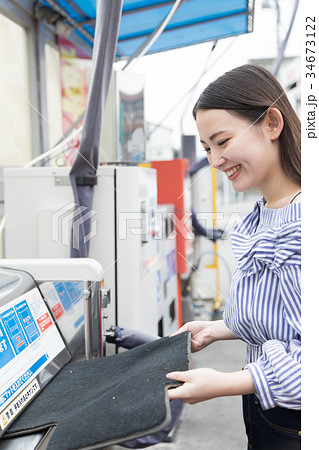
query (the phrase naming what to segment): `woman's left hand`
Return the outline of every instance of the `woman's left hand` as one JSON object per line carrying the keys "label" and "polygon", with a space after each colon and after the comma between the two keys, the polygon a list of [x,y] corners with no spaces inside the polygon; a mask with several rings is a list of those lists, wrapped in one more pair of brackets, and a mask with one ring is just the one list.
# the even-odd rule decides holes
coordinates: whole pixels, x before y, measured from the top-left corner
{"label": "woman's left hand", "polygon": [[202,368],[181,372],[172,372],[167,374],[167,378],[183,382],[183,385],[168,390],[169,400],[178,398],[186,403],[193,404],[218,397],[230,395],[242,395],[255,392],[255,388],[250,374],[248,370],[243,370],[238,372],[226,373],[221,372],[208,368]]}

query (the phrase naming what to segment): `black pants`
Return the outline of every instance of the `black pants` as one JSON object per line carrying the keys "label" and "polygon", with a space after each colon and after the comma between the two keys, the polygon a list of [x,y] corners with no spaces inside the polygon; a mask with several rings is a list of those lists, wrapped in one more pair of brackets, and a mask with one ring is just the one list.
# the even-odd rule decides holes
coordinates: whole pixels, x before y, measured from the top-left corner
{"label": "black pants", "polygon": [[255,394],[252,394],[243,396],[243,413],[248,441],[247,450],[300,450],[301,446],[301,413],[300,411],[277,407],[267,410],[263,410]]}

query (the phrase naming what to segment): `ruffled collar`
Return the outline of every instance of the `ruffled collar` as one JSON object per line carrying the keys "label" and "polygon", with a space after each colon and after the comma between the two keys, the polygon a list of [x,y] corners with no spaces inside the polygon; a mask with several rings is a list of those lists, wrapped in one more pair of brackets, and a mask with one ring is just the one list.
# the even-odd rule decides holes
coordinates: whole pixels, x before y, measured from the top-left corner
{"label": "ruffled collar", "polygon": [[279,209],[274,209],[266,208],[262,198],[256,202],[252,212],[245,218],[243,222],[235,227],[231,235],[233,251],[237,260],[239,269],[253,273],[262,269],[265,264],[272,270],[278,270],[284,264],[300,264],[301,240],[301,203],[293,203]]}
{"label": "ruffled collar", "polygon": [[301,203],[297,202],[289,204],[281,208],[275,209],[267,208],[265,205],[265,201],[262,197],[257,203],[259,206],[259,224],[262,226],[280,226],[286,224],[290,222],[294,222],[301,219]]}

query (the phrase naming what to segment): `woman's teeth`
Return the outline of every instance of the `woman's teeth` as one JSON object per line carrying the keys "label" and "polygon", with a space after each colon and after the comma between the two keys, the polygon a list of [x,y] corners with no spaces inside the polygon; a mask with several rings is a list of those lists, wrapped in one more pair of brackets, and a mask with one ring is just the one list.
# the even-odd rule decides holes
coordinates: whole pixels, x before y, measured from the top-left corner
{"label": "woman's teeth", "polygon": [[240,169],[241,165],[237,165],[239,166],[234,167],[228,171],[226,172],[225,172],[228,178],[229,177],[231,176],[235,173]]}

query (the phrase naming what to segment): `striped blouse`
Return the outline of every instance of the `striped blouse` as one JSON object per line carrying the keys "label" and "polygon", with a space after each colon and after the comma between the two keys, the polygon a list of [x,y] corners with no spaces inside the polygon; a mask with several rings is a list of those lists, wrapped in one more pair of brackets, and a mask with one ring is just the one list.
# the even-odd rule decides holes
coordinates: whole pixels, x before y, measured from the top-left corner
{"label": "striped blouse", "polygon": [[300,280],[301,256],[301,203],[293,203],[279,209],[270,209],[265,207],[262,199],[256,203],[253,211],[232,232],[232,246],[238,265],[234,273],[231,286],[224,313],[225,324],[239,338],[247,342],[246,367],[251,373],[259,400],[263,409],[269,409],[278,406],[291,409],[301,409],[301,382],[300,378],[301,348],[301,303]]}

